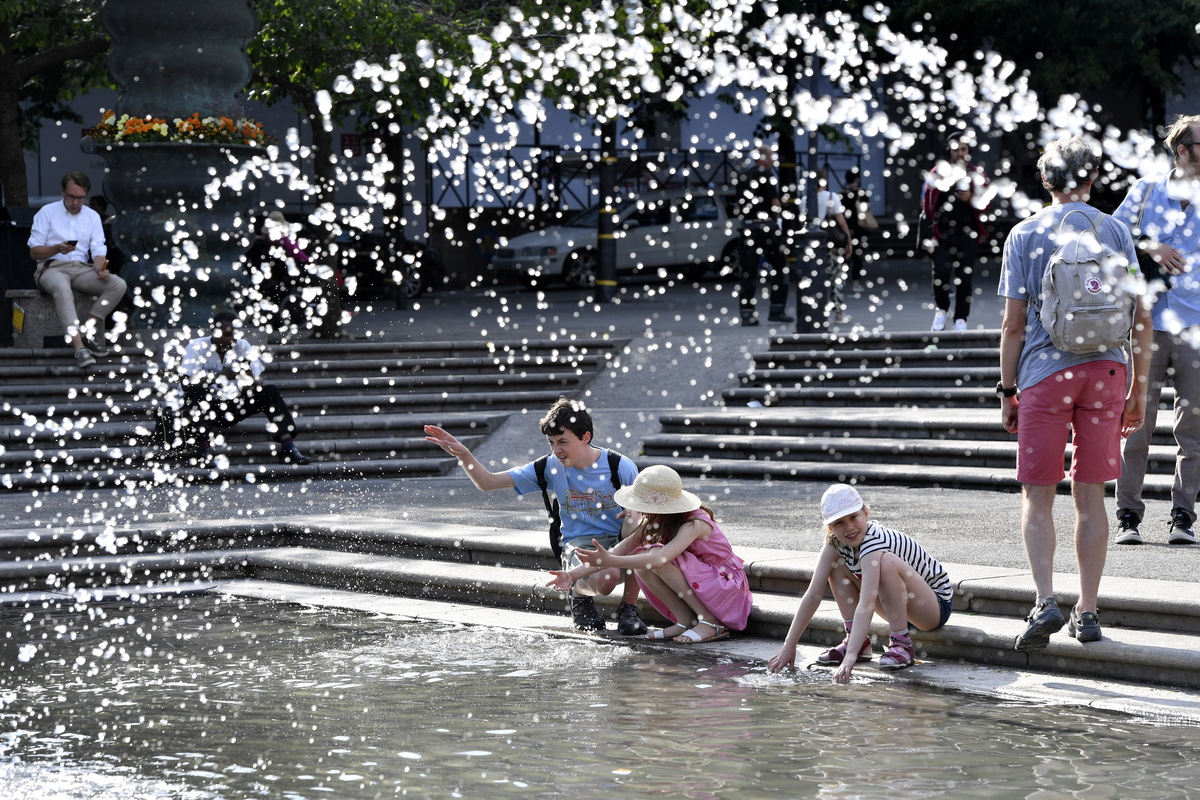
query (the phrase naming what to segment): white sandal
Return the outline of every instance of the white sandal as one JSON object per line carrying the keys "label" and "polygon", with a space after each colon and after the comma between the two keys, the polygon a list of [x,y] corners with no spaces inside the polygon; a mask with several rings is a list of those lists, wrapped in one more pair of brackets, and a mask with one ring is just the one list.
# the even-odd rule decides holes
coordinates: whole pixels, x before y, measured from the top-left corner
{"label": "white sandal", "polygon": [[681,627],[685,633],[689,629],[681,623],[674,623],[666,628],[661,628],[651,629],[646,635],[646,639],[657,640],[662,640],[673,639],[674,637],[682,634],[667,635],[666,631],[673,627]]}
{"label": "white sandal", "polygon": [[[725,625],[710,622],[703,620],[699,620],[696,626],[691,629],[685,631],[673,640],[682,644],[688,644],[703,643],[715,641],[729,637],[729,630]],[[714,629],[715,633],[706,639],[694,630],[701,624],[706,625]]]}

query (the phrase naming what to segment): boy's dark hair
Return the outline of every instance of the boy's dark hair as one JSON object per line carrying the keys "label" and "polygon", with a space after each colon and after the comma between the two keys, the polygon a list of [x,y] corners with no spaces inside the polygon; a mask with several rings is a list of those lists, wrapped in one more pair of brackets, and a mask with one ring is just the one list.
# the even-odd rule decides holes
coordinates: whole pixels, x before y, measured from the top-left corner
{"label": "boy's dark hair", "polygon": [[237,321],[237,316],[232,312],[225,309],[214,314],[212,318],[212,324],[215,326],[224,323],[231,323]]}
{"label": "boy's dark hair", "polygon": [[90,180],[86,174],[81,171],[70,171],[63,176],[62,183],[62,190],[65,191],[69,183],[74,183],[79,186],[87,192],[91,191],[91,185]]}
{"label": "boy's dark hair", "polygon": [[859,179],[860,175],[858,168],[849,168],[845,174],[845,184],[848,185]]}
{"label": "boy's dark hair", "polygon": [[546,414],[540,421],[540,430],[542,434],[548,436],[558,434],[565,430],[569,430],[581,439],[585,433],[594,435],[592,418],[582,403],[561,396],[550,408]]}

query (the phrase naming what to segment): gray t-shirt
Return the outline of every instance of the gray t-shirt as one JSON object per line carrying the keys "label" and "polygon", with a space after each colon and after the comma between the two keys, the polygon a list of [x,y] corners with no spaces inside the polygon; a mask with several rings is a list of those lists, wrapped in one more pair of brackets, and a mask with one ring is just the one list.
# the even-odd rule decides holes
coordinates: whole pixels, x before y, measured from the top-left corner
{"label": "gray t-shirt", "polygon": [[[1002,297],[1028,301],[1025,341],[1018,366],[1017,387],[1028,389],[1058,371],[1092,361],[1107,360],[1128,364],[1128,356],[1125,348],[1095,353],[1072,353],[1060,350],[1053,345],[1038,316],[1042,286],[1042,278],[1046,265],[1057,246],[1056,237],[1063,218],[1072,211],[1080,211],[1087,215],[1099,232],[1100,240],[1115,251],[1124,254],[1130,264],[1137,265],[1136,252],[1128,229],[1114,218],[1081,201],[1048,207],[1015,226],[1006,240],[998,292]],[[1074,214],[1063,229],[1064,234],[1086,229],[1086,223],[1079,214]]]}

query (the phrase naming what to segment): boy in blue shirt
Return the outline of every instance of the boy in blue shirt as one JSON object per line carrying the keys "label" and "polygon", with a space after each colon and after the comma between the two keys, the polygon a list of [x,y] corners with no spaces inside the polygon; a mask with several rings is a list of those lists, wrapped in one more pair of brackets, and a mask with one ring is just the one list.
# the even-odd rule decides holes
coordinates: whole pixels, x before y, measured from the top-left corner
{"label": "boy in blue shirt", "polygon": [[[606,451],[591,444],[594,435],[592,418],[581,403],[559,398],[540,421],[540,429],[552,450],[545,463],[545,479],[548,489],[557,499],[561,517],[562,566],[565,571],[581,564],[575,553],[577,547],[591,549],[593,539],[607,548],[615,545],[632,526],[631,520],[622,521],[620,508],[613,498],[615,487]],[[618,634],[626,636],[643,634],[647,630],[636,609],[638,586],[632,574],[622,576],[620,569],[612,568],[594,574],[573,584],[570,604],[575,626],[578,630],[603,631],[606,624],[594,605],[593,596],[610,594],[618,584],[623,582],[622,602],[618,610]],[[492,472],[486,469],[464,444],[439,426],[429,425],[424,428],[427,439],[458,459],[476,487],[483,491],[512,488],[519,494],[540,491],[535,461],[503,472]],[[620,455],[618,470],[619,485],[631,485],[639,472],[630,459]]]}

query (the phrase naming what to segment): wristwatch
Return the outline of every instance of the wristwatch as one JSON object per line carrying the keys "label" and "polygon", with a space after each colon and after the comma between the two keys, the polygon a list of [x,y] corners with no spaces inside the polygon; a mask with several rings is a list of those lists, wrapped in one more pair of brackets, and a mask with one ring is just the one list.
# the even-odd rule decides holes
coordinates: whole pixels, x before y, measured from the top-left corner
{"label": "wristwatch", "polygon": [[1008,388],[1004,387],[1002,381],[998,381],[995,388],[996,395],[999,397],[1006,398],[1012,397],[1016,395],[1018,391],[1016,387]]}

